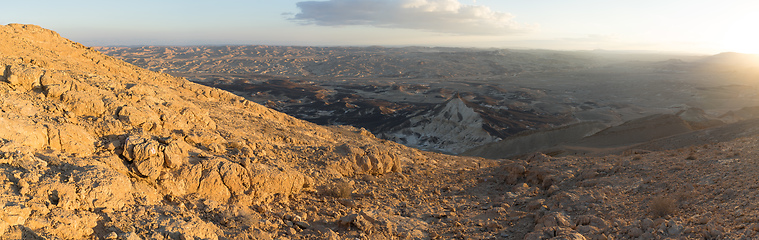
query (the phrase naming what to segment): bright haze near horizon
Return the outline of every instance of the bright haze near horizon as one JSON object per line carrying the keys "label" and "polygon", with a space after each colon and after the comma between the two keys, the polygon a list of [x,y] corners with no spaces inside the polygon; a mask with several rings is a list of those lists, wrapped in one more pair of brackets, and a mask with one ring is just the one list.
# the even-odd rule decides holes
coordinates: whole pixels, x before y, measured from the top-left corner
{"label": "bright haze near horizon", "polygon": [[269,1],[258,0],[246,1],[156,1],[138,0],[126,2],[118,1],[42,1],[13,1],[4,3],[4,10],[0,17],[0,24],[18,23],[33,24],[57,31],[62,36],[89,46],[158,45],[287,45],[310,46],[426,46],[573,50],[595,50],[645,51],[713,54],[724,52],[759,53],[759,32],[754,29],[759,25],[759,2],[752,0],[649,0],[627,1],[589,0],[566,1],[562,0],[528,1],[506,0],[332,0],[310,1],[287,0]]}

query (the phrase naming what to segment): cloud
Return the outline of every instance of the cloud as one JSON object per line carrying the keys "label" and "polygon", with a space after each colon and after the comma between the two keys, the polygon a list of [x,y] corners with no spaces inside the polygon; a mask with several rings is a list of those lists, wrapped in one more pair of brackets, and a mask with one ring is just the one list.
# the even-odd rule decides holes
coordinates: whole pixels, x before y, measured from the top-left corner
{"label": "cloud", "polygon": [[461,35],[507,35],[527,32],[533,30],[535,26],[513,22],[514,16],[508,13],[494,11],[487,6],[465,5],[456,0],[329,0],[327,1],[304,1],[295,3],[300,10],[291,20],[306,24],[313,24],[323,26],[363,25],[386,28],[397,28],[412,29]]}

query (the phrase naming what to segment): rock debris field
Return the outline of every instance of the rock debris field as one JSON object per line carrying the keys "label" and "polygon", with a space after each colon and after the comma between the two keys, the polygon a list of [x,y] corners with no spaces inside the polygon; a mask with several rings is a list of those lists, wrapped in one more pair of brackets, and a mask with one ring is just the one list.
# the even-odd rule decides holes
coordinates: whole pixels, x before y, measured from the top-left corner
{"label": "rock debris field", "polygon": [[227,92],[133,66],[61,37],[55,32],[31,25],[12,24],[0,27],[0,156],[1,239],[508,239],[755,239],[759,230],[759,194],[757,136],[747,135],[729,140],[660,151],[630,150],[620,154],[591,157],[570,156],[557,158],[537,153],[517,159],[489,159],[451,156],[417,150],[377,138],[364,129],[344,126],[320,126],[290,117]]}

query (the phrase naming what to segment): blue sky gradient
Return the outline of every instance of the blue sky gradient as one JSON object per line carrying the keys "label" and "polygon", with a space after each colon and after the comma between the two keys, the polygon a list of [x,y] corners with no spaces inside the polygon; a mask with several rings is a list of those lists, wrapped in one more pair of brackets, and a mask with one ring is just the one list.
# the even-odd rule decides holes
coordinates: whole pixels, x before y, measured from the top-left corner
{"label": "blue sky gradient", "polygon": [[726,51],[752,52],[751,46],[741,46],[735,39],[759,40],[749,27],[759,25],[759,15],[759,2],[744,0],[711,1],[703,0],[649,0],[627,1],[589,0],[564,1],[554,0],[533,1],[511,0],[331,0],[309,1],[286,0],[270,1],[155,1],[137,0],[128,2],[75,0],[71,1],[30,0],[5,2],[0,24],[17,23],[34,24],[57,31],[63,36],[90,46],[139,45],[205,45],[242,44],[340,46],[348,45],[361,46],[371,45],[402,46],[408,45],[513,48],[533,48],[567,50],[634,50],[705,53],[710,54]]}

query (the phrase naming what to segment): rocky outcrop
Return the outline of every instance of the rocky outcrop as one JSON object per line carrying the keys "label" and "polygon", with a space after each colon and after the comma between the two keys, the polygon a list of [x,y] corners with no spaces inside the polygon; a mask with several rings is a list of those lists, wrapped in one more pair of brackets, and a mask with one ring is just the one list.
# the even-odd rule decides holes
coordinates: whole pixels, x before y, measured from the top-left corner
{"label": "rocky outcrop", "polygon": [[77,125],[65,123],[60,125],[56,124],[47,125],[48,137],[49,137],[48,141],[49,147],[66,153],[84,156],[88,156],[94,153],[95,149],[94,145],[95,141],[94,137],[89,134],[83,127]]}
{"label": "rocky outcrop", "polygon": [[379,175],[392,172],[399,172],[402,168],[399,158],[387,149],[381,149],[375,146],[371,146],[357,147],[352,145],[344,144],[335,149],[337,153],[341,154],[343,157],[334,164],[334,168],[341,172],[341,174],[348,176],[360,175],[364,174]]}
{"label": "rocky outcrop", "polygon": [[457,154],[474,147],[499,140],[498,137],[493,136],[483,129],[483,121],[482,117],[467,105],[468,104],[457,96],[437,106],[434,110],[424,114],[412,117],[405,123],[379,135],[383,138],[388,139],[402,144],[419,148]]}
{"label": "rocky outcrop", "polygon": [[4,75],[5,81],[8,82],[13,89],[21,91],[26,91],[30,90],[35,87],[40,87],[40,79],[43,73],[43,70],[37,67],[31,66],[24,64],[21,65],[14,64],[5,66]]}
{"label": "rocky outcrop", "polygon": [[0,150],[7,152],[25,149],[28,151],[35,151],[41,149],[47,145],[48,138],[47,129],[34,123],[31,119],[21,116],[16,116],[5,113],[0,113],[0,140],[2,140],[2,146]]}

